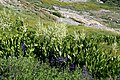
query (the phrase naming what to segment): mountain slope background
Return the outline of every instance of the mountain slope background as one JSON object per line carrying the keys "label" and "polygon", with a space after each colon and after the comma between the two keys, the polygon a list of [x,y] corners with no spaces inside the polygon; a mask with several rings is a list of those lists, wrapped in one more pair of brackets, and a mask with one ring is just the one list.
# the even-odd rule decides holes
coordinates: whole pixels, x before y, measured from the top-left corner
{"label": "mountain slope background", "polygon": [[[81,15],[79,16],[85,17],[86,21],[88,20],[89,22],[89,19],[94,20],[98,22],[102,25],[108,27],[114,28],[117,31],[119,31],[120,21],[120,15],[119,17],[120,12],[119,7],[112,6],[111,8],[111,6],[95,2],[96,1],[90,2],[92,1],[88,2],[78,2],[80,3],[72,2],[73,3],[65,2],[60,2],[56,0],[49,1],[47,0],[33,0],[35,1],[29,0],[18,0],[20,1],[12,0],[1,0],[1,4],[9,8],[11,8],[17,11],[21,11],[28,13],[28,14],[31,13],[36,15],[36,14],[40,17],[38,18],[45,19],[51,21],[51,20],[61,22],[61,17],[64,17],[64,14],[63,16],[61,12],[60,14],[60,10],[55,10],[55,7],[54,6],[61,8],[65,8],[70,14],[70,10],[71,11],[76,14]],[[83,23],[82,25],[87,22],[80,22],[82,21],[81,19],[77,19],[73,17],[70,17],[70,21],[72,21],[74,26],[74,23],[79,23],[76,25],[78,25],[82,23]],[[62,23],[72,24],[69,20],[62,18],[63,19]],[[91,26],[92,25],[96,27],[96,25],[94,25],[98,23],[89,23],[91,24],[86,24]],[[97,25],[98,28],[101,25]],[[19,12],[21,13],[23,12]],[[85,24],[84,26],[86,26]]]}

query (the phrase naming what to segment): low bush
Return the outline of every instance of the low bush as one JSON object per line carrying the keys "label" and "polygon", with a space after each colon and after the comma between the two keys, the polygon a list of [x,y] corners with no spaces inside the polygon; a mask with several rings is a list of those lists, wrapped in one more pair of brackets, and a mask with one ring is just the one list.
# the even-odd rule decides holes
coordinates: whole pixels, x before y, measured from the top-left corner
{"label": "low bush", "polygon": [[60,17],[62,17],[62,15],[58,12],[52,12],[53,15]]}
{"label": "low bush", "polygon": [[[9,56],[13,56],[20,57],[18,56],[34,57],[38,58],[41,62],[47,62],[47,64],[49,60],[49,64],[53,64],[54,67],[58,67],[66,65],[80,66],[81,68],[85,65],[88,70],[92,75],[95,78],[104,78],[111,77],[115,79],[119,74],[120,72],[120,55],[117,55],[117,47],[119,42],[120,36],[114,36],[110,35],[106,36],[107,35],[102,35],[96,36],[96,34],[92,35],[86,36],[86,34],[82,32],[76,32],[72,34],[68,34],[66,31],[66,29],[62,24],[62,27],[58,27],[56,23],[55,27],[41,28],[40,27],[41,31],[31,31],[27,30],[25,33],[18,35],[19,34],[12,36],[14,37],[0,36],[2,37],[0,40],[0,53],[1,51],[0,55],[2,58],[7,57],[5,58],[9,58]],[[68,60],[63,59],[67,56],[68,56]],[[61,60],[63,64],[59,65],[59,63]],[[113,51],[115,51],[114,53],[113,55]],[[54,57],[54,58],[52,57],[53,55]],[[74,66],[73,69],[74,71]]]}
{"label": "low bush", "polygon": [[[57,70],[59,69],[52,68],[47,64],[46,63],[40,64],[41,63],[36,60],[36,59],[29,57],[18,57],[20,58],[14,57],[9,57],[7,60],[6,58],[2,59],[0,57],[0,80],[37,80],[35,79],[42,80],[51,80],[53,79],[58,80],[71,79],[78,80],[82,78],[83,79],[85,79],[83,74],[82,73],[81,69],[78,68],[77,71],[72,72],[68,72],[68,70],[65,70],[64,72]],[[89,76],[88,78],[90,78]]]}

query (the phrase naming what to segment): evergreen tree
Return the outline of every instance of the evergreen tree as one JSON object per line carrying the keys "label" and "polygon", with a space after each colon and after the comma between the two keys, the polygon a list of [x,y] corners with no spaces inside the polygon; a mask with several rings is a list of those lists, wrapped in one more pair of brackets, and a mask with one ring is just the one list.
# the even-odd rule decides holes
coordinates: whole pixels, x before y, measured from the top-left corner
{"label": "evergreen tree", "polygon": [[120,8],[120,0],[101,0],[101,1],[110,5],[112,5],[119,6]]}

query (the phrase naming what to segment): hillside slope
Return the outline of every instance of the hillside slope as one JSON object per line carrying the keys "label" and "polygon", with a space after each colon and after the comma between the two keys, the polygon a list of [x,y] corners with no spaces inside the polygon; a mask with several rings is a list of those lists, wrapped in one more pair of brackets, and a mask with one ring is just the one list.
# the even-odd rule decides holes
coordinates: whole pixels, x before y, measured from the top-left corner
{"label": "hillside slope", "polygon": [[[51,1],[47,0],[37,0],[33,1],[29,0],[18,0],[20,1],[12,0],[1,0],[0,3],[3,5],[2,8],[4,7],[9,8],[6,10],[10,10],[9,9],[16,12],[17,13],[22,16],[22,15],[30,16],[25,18],[27,18],[26,24],[28,24],[30,26],[34,26],[40,22],[37,20],[40,20],[46,24],[48,25],[48,24],[52,22],[56,22],[56,21],[61,23],[61,22],[69,25],[78,26],[85,26],[94,28],[99,29],[106,30],[114,32],[119,32],[120,24],[120,15],[119,17],[120,12],[118,7],[114,7],[112,8],[108,6],[102,4],[96,5],[99,3],[90,3],[88,2],[84,3],[80,2],[76,4],[75,2],[71,3],[67,2],[61,2],[54,0]],[[74,5],[75,3],[76,5],[76,8]],[[69,5],[64,5],[67,4]],[[110,27],[112,28],[109,28]]]}
{"label": "hillside slope", "polygon": [[[120,80],[120,35],[119,28],[120,28],[119,24],[120,24],[119,18],[120,8],[115,6],[110,6],[105,4],[89,2],[62,2],[59,0],[0,0],[0,80],[82,80]],[[117,28],[118,30],[114,30]]]}
{"label": "hillside slope", "polygon": [[[111,31],[114,30],[112,31],[116,30],[114,31],[120,31],[120,8],[118,7],[106,5],[99,3],[83,2],[68,2],[70,1],[66,2],[68,1],[64,2],[59,2],[55,0],[51,0],[53,1],[51,2],[47,0],[42,0],[42,3],[50,5],[54,5],[53,7],[64,17],[66,18],[61,18],[57,20],[59,21],[63,20],[61,21],[65,23],[72,24],[73,22],[73,25],[78,25],[82,23],[85,24],[84,26],[94,27],[99,29],[111,30]],[[108,29],[107,27],[111,27],[109,28]],[[112,28],[114,29],[109,29]],[[103,25],[104,27],[102,27]],[[105,27],[107,28],[105,29],[105,28]]]}

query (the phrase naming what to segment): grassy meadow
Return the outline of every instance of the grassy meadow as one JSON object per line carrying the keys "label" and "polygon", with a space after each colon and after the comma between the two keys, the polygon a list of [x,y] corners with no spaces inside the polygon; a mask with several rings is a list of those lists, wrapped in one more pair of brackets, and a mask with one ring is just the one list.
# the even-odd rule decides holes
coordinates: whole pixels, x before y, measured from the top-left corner
{"label": "grassy meadow", "polygon": [[[108,80],[110,79],[115,80],[119,80],[120,74],[120,35],[114,32],[107,31],[90,28],[81,25],[77,26],[69,25],[61,23],[56,22],[54,17],[43,11],[42,10],[34,12],[28,9],[28,11],[24,10],[17,10],[14,8],[7,7],[0,5],[0,80]],[[51,9],[53,9],[51,5],[55,5],[62,6],[66,8],[68,7],[72,9],[79,10],[85,9],[86,10],[98,10],[102,8],[107,9],[111,9],[110,7],[102,4],[99,5],[91,3],[72,3],[62,2],[64,3],[54,0],[39,0],[42,1],[36,0],[25,0],[28,1],[36,7],[40,7],[38,8],[45,7]]]}

